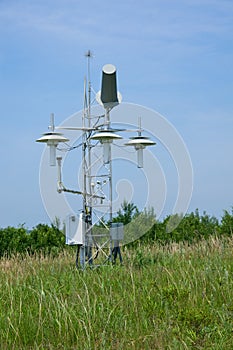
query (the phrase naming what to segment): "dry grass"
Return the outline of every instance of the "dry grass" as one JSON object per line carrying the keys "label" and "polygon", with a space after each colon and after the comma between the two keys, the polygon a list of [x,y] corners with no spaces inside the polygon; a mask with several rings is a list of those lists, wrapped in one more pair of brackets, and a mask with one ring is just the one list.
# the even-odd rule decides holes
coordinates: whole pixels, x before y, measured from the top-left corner
{"label": "dry grass", "polygon": [[27,256],[23,259],[17,256],[9,260],[3,258],[0,262],[0,282],[1,286],[0,309],[0,328],[1,350],[10,349],[111,349],[226,349],[233,349],[232,323],[233,301],[233,261],[232,256],[233,238],[211,238],[192,245],[180,243],[162,247],[155,244],[139,246],[135,249],[123,248],[124,266],[107,266],[94,270],[78,271],[75,267],[75,253],[66,251],[55,258],[45,257],[38,255],[33,257]]}

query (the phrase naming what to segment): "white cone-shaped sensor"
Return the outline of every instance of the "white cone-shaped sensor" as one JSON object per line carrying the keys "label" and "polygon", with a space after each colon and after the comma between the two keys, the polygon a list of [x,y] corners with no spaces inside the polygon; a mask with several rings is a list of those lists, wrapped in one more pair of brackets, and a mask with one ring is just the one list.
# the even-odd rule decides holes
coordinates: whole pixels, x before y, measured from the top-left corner
{"label": "white cone-shaped sensor", "polygon": [[70,140],[66,138],[60,133],[52,132],[48,132],[50,133],[44,133],[42,137],[36,140],[36,142],[47,143],[50,149],[50,166],[55,166],[56,164],[56,149],[57,145],[61,142],[66,142]]}
{"label": "white cone-shaped sensor", "polygon": [[138,168],[143,168],[143,148],[144,150],[147,146],[151,146],[157,144],[146,137],[140,135],[135,137],[134,137],[125,144],[127,146],[134,146],[137,152],[137,158]]}
{"label": "white cone-shaped sensor", "polygon": [[95,140],[99,140],[103,146],[103,158],[104,164],[108,164],[110,162],[111,154],[111,143],[115,140],[123,138],[110,130],[101,130],[92,136],[91,139]]}

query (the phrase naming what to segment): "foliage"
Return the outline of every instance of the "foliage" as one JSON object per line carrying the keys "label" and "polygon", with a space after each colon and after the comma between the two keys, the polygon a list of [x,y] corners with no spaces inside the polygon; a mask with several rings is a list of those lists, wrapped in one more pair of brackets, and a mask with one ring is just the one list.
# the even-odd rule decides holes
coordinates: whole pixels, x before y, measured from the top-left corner
{"label": "foliage", "polygon": [[[217,236],[223,234],[229,233],[229,227],[233,228],[233,216],[227,217],[226,219],[226,215],[230,215],[225,213],[220,224],[218,220],[214,216],[210,216],[205,212],[201,215],[197,208],[196,211],[191,213],[187,214],[181,219],[179,215],[169,216],[162,221],[164,222],[156,222],[153,227],[142,239],[145,240],[156,241],[164,245],[173,242],[187,242],[190,244],[197,241],[202,239],[206,239],[211,236]],[[228,229],[224,231],[222,226],[227,220],[227,227]],[[169,229],[174,226],[173,230]],[[179,224],[176,226],[177,221]]]}
{"label": "foliage", "polygon": [[205,213],[201,214],[197,210],[193,213],[186,214],[181,221],[178,215],[170,216],[161,221],[156,221],[153,208],[140,213],[135,206],[125,203],[114,220],[124,221],[126,234],[129,243],[134,237],[139,238],[136,243],[123,246],[122,251],[124,265],[110,265],[90,270],[80,271],[76,269],[73,249],[65,250],[65,237],[59,229],[59,223],[50,226],[41,224],[28,232],[24,226],[0,229],[0,283],[1,287],[0,310],[0,337],[2,350],[13,349],[97,349],[136,349],[233,349],[232,323],[233,275],[232,249],[233,245],[233,212],[224,211],[221,221]]}
{"label": "foliage", "polygon": [[229,350],[233,349],[232,319],[233,281],[232,238],[223,235],[219,238],[210,237],[192,244],[187,243],[172,243],[166,246],[148,243],[139,244],[136,248],[125,247],[123,253],[125,266],[115,265],[82,272],[77,270],[74,263],[75,257],[67,251],[52,259],[48,256],[40,259],[36,256],[26,256],[23,260],[16,256],[9,260],[3,258],[0,262],[0,284],[2,285],[0,303],[0,328],[1,350],[16,349],[20,350],[41,349],[61,350],[82,349],[108,350],[127,349],[139,350],[144,349],[180,349],[219,349]]}
{"label": "foliage", "polygon": [[8,227],[4,229],[0,229],[0,257],[4,256],[5,255],[9,256],[16,253],[22,253],[26,251],[30,244],[30,240],[26,230],[22,225],[21,227],[17,228],[12,227]]}
{"label": "foliage", "polygon": [[125,199],[121,205],[121,209],[118,210],[117,215],[117,216],[113,218],[113,222],[121,222],[125,225],[129,224],[129,223],[139,215],[139,211],[137,207],[134,203],[129,203]]}
{"label": "foliage", "polygon": [[232,207],[231,214],[226,210],[224,211],[224,215],[221,220],[220,232],[223,234],[230,235],[232,235],[233,233],[233,209]]}
{"label": "foliage", "polygon": [[128,224],[124,226],[124,239],[123,244],[128,244],[133,242],[133,245],[138,244],[136,243],[141,241],[146,233],[148,234],[155,224],[156,223],[154,209],[152,208],[148,208],[150,209],[145,209],[140,213],[138,212],[134,217]]}
{"label": "foliage", "polygon": [[50,226],[43,224],[39,224],[29,232],[22,226],[18,228],[10,227],[5,228],[0,230],[0,257],[6,256],[9,257],[17,253],[20,254],[34,254],[38,252],[45,254],[55,254],[64,249],[65,243],[65,238],[62,232],[56,227],[54,225]]}
{"label": "foliage", "polygon": [[182,219],[177,227],[172,231],[168,233],[168,240],[177,242],[184,241],[191,243],[195,241],[203,238],[207,238],[211,235],[216,234],[219,226],[218,221],[215,217],[210,216],[204,212],[201,216],[197,208],[194,213],[186,214]]}
{"label": "foliage", "polygon": [[48,225],[40,224],[30,232],[30,252],[34,253],[35,252],[39,251],[45,253],[57,252],[56,251],[55,247],[58,250],[64,248],[65,242],[65,238],[63,234],[58,228],[53,225],[50,228]]}
{"label": "foliage", "polygon": [[[202,215],[198,210],[187,214],[183,218],[178,214],[166,217],[163,221],[156,220],[153,208],[146,209],[140,212],[135,204],[124,201],[116,215],[113,219],[113,222],[124,222],[124,239],[123,244],[132,244],[136,246],[142,242],[157,242],[164,245],[174,242],[187,242],[190,244],[210,237],[231,236],[233,232],[233,208],[230,212],[225,210],[220,221],[204,212]],[[19,228],[9,227],[0,229],[0,258],[4,256],[10,256],[15,253],[24,254],[34,254],[38,252],[45,254],[56,254],[63,250],[65,246],[65,238],[62,230],[58,229],[61,225],[58,218],[55,223],[51,225],[39,224],[29,232],[26,229],[22,224]],[[93,230],[102,230],[106,231],[106,227],[110,225],[108,223],[104,225],[95,226]]]}

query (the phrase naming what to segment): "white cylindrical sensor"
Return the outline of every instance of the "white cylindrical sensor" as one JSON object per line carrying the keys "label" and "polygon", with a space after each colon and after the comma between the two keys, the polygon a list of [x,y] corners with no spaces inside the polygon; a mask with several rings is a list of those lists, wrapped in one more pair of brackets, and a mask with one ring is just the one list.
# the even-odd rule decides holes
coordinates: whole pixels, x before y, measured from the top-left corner
{"label": "white cylindrical sensor", "polygon": [[137,162],[138,164],[137,163],[138,168],[143,168],[143,148],[138,148],[137,151]]}
{"label": "white cylindrical sensor", "polygon": [[50,151],[50,166],[56,166],[56,146],[55,144],[51,144],[49,145]]}
{"label": "white cylindrical sensor", "polygon": [[104,164],[109,164],[111,155],[111,142],[107,141],[104,141],[103,144],[103,158]]}

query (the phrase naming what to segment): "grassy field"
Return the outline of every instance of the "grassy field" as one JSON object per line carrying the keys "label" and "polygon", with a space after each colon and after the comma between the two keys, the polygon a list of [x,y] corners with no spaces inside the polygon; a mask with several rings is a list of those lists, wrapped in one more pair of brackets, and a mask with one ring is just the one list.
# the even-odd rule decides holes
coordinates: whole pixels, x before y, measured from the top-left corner
{"label": "grassy field", "polygon": [[106,266],[91,270],[79,271],[75,268],[75,254],[66,252],[55,258],[27,257],[23,260],[18,257],[9,260],[0,259],[0,334],[1,350],[20,349],[83,349],[87,350],[98,349],[150,349],[217,349],[222,350],[233,349],[233,261],[232,257],[233,239],[222,239],[212,238],[208,241],[202,241],[194,245],[174,244],[164,247],[153,245],[143,245],[131,249],[123,248],[124,266]]}

